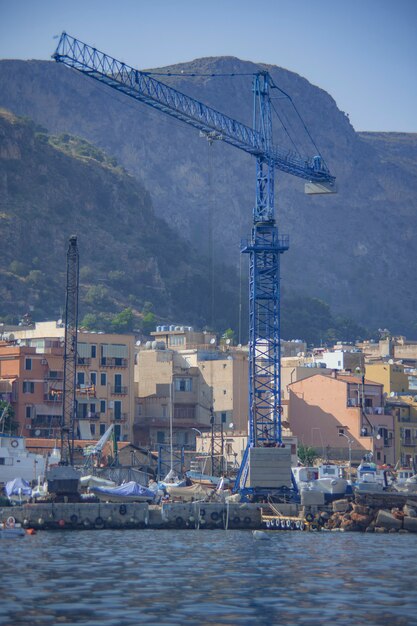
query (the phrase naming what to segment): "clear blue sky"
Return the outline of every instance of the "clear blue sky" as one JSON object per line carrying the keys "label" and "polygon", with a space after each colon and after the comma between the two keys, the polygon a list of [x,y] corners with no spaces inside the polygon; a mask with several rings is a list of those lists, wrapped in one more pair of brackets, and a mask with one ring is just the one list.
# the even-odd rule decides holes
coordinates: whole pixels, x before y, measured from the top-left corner
{"label": "clear blue sky", "polygon": [[417,132],[417,0],[204,0],[69,0],[0,0],[0,58],[49,59],[57,43],[52,37],[64,31],[140,69],[164,66],[205,56],[233,55],[242,59],[273,64],[297,72],[332,95],[340,109],[348,113],[355,130]]}

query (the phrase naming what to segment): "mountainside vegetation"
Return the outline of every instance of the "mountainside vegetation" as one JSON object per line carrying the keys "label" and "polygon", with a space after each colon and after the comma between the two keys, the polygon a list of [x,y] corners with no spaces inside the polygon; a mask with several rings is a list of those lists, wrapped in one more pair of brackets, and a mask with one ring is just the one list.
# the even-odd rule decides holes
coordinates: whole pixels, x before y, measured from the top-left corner
{"label": "mountainside vegetation", "polygon": [[[198,253],[154,212],[149,194],[138,181],[102,150],[77,137],[66,134],[52,136],[32,121],[2,110],[0,114],[0,219],[3,242],[0,252],[0,321],[14,323],[28,313],[34,321],[62,318],[65,300],[66,264],[65,258],[69,236],[77,233],[80,256],[80,318],[82,326],[89,329],[149,335],[157,323],[185,323],[224,332],[228,329],[236,340],[247,340],[247,277],[239,278],[233,266],[216,262],[210,272],[211,261]],[[288,337],[301,337],[311,343],[360,338],[367,332],[354,323],[333,315],[326,303],[285,290],[282,319],[283,333]],[[240,299],[243,312],[239,323],[238,316]]]}

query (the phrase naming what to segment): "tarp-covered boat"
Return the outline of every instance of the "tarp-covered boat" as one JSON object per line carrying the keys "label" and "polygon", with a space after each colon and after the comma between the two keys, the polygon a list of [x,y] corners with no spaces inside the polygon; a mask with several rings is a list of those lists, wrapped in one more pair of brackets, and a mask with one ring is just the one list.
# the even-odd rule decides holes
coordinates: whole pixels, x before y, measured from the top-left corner
{"label": "tarp-covered boat", "polygon": [[90,492],[92,493],[102,501],[109,502],[152,502],[155,497],[155,493],[139,484],[134,481],[131,481],[116,487],[90,487]]}
{"label": "tarp-covered boat", "polygon": [[184,501],[200,500],[205,498],[208,494],[213,494],[213,489],[199,484],[194,484],[190,486],[184,486],[166,485],[166,490],[169,495],[171,499],[180,499]]}

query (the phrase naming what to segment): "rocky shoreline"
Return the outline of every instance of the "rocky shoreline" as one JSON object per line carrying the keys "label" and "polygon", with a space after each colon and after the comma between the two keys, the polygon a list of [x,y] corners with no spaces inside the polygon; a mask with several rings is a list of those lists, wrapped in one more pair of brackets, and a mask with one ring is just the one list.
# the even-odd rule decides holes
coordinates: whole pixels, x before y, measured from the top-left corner
{"label": "rocky shoreline", "polygon": [[381,494],[357,494],[354,500],[342,499],[332,502],[332,513],[322,512],[317,515],[317,522],[324,528],[330,530],[341,530],[347,532],[389,532],[393,533],[398,532],[402,533],[417,532],[417,495],[411,496],[389,493]]}

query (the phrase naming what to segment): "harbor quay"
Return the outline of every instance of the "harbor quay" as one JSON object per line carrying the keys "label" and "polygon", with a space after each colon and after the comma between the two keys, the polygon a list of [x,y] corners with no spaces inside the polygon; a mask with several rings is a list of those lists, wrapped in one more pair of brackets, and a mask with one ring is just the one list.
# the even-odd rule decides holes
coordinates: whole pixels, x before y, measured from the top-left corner
{"label": "harbor quay", "polygon": [[0,508],[0,519],[4,524],[8,520],[27,529],[55,531],[118,529],[198,529],[268,530],[366,532],[417,533],[417,497],[382,493],[357,495],[353,498],[343,498],[321,506],[286,503],[206,502],[202,501],[184,502],[169,502],[158,505],[141,502],[111,503],[97,502],[64,502],[30,503]]}

